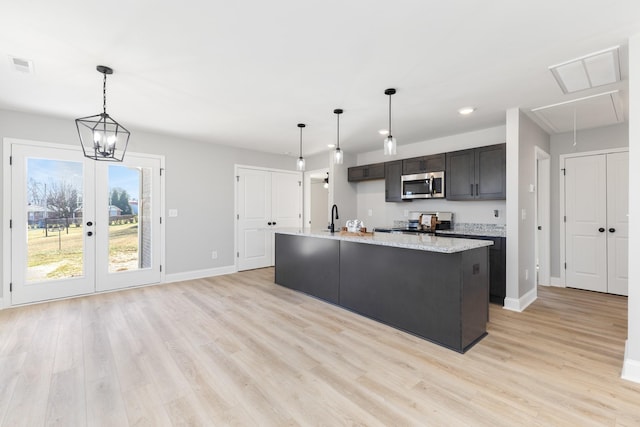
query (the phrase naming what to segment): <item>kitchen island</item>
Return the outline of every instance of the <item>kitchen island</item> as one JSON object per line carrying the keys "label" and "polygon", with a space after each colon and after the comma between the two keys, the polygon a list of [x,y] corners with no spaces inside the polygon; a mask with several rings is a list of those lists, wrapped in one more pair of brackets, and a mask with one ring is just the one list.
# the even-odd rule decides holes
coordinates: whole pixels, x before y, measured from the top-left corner
{"label": "kitchen island", "polygon": [[425,235],[407,235],[382,233],[371,236],[356,236],[309,230],[277,230],[275,238],[275,282],[280,285],[303,292],[462,353],[486,335],[486,324],[488,320],[488,302],[489,270],[488,251],[491,241],[463,239]]}

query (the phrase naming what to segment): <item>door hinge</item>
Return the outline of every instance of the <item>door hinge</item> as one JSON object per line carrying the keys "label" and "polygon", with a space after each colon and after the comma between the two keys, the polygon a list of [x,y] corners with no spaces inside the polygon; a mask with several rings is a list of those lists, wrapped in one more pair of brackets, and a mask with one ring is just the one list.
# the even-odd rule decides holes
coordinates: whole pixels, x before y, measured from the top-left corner
{"label": "door hinge", "polygon": [[164,168],[160,168],[160,176],[164,175],[163,174]]}
{"label": "door hinge", "polygon": [[564,266],[565,271],[567,268],[567,264],[565,261]]}
{"label": "door hinge", "polygon": [[240,176],[236,176],[237,182],[239,182]]}
{"label": "door hinge", "polygon": [[158,218],[160,219],[160,224],[162,224],[162,217]]}
{"label": "door hinge", "polygon": [[10,282],[10,292],[12,292],[12,282]]}
{"label": "door hinge", "polygon": [[301,218],[301,214],[299,212],[299,218]]}
{"label": "door hinge", "polygon": [[566,214],[564,217],[564,221],[566,224],[567,219]]}
{"label": "door hinge", "polygon": [[237,258],[239,258],[239,252],[237,252]]}
{"label": "door hinge", "polygon": [[239,214],[237,214],[237,218],[239,221]]}
{"label": "door hinge", "polygon": [[301,181],[298,181],[299,187],[301,187]]}
{"label": "door hinge", "polygon": [[9,156],[9,165],[12,165],[12,156]]}
{"label": "door hinge", "polygon": [[12,227],[12,219],[10,219],[10,230]]}

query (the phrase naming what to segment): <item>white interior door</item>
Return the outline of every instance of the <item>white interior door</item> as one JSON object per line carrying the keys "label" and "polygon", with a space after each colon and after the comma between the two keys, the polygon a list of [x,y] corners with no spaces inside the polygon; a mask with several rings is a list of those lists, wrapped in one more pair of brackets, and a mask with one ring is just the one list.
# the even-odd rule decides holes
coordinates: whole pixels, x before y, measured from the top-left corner
{"label": "white interior door", "polygon": [[607,240],[608,262],[608,292],[623,295],[628,295],[628,226],[629,187],[628,183],[629,165],[629,159],[628,152],[607,154]]}
{"label": "white interior door", "polygon": [[602,292],[607,292],[607,276],[606,189],[606,155],[594,155],[566,159],[565,164],[566,175],[565,180],[566,243],[566,286]]}
{"label": "white interior door", "polygon": [[300,173],[272,171],[246,168],[238,168],[237,207],[238,271],[266,267],[274,265],[274,229],[279,228],[300,227],[302,223],[302,196],[301,177]]}
{"label": "white interior door", "polygon": [[78,155],[78,150],[54,148],[25,144],[12,144],[11,189],[11,259],[11,304],[19,304],[90,293],[94,291],[95,269],[95,245],[92,225],[87,226],[83,218],[94,218],[94,170],[91,162]]}
{"label": "white interior door", "polygon": [[272,222],[271,217],[271,173],[263,170],[238,168],[237,195],[237,229],[238,251],[238,271],[266,267],[272,264],[273,253],[270,227]]}

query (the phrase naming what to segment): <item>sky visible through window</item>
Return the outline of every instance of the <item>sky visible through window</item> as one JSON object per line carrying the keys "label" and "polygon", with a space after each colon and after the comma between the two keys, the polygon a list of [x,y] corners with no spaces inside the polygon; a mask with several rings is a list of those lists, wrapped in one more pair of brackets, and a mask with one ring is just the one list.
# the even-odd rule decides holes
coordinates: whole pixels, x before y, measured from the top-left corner
{"label": "sky visible through window", "polygon": [[[82,163],[78,162],[33,158],[28,158],[27,168],[28,172],[28,180],[32,180],[43,185],[63,181],[73,186],[80,192],[82,189]],[[109,189],[120,188],[126,190],[131,199],[139,199],[139,171],[135,168],[131,168],[120,165],[109,165]]]}

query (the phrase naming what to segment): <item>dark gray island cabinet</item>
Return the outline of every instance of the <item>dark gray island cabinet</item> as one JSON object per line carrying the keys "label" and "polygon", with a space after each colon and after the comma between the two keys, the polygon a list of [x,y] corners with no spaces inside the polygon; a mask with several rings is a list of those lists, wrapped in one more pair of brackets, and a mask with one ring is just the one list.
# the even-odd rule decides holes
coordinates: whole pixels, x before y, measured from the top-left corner
{"label": "dark gray island cabinet", "polygon": [[385,233],[362,237],[342,236],[321,231],[298,230],[289,232],[278,230],[275,237],[275,283],[311,295],[459,352],[463,353],[485,336],[489,305],[489,268],[488,248],[493,242],[488,241],[421,235],[398,235]]}

